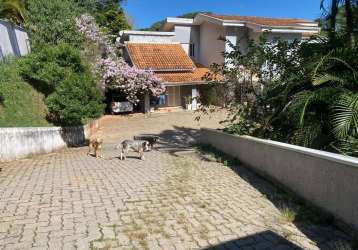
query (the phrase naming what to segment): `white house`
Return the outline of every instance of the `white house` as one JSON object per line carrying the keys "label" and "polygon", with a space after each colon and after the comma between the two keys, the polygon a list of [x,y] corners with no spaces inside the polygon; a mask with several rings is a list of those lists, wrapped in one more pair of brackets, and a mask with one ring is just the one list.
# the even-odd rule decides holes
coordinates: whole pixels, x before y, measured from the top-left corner
{"label": "white house", "polygon": [[30,46],[28,34],[20,27],[3,20],[0,20],[0,59],[10,55],[20,56],[24,56],[30,52]]}
{"label": "white house", "polygon": [[[220,64],[224,63],[223,53],[231,51],[228,41],[235,45],[239,45],[244,53],[250,40],[258,41],[263,32],[268,31],[267,40],[278,38],[289,41],[306,39],[311,36],[319,33],[320,29],[317,23],[309,20],[288,18],[272,18],[248,16],[230,16],[210,14],[198,14],[192,19],[168,17],[159,32],[141,31],[122,31],[120,41],[125,44],[125,55],[128,62],[140,68],[153,70],[164,82],[167,87],[167,93],[160,105],[167,106],[184,106],[184,96],[195,97],[199,94],[200,85],[205,84],[203,77],[209,70],[210,65],[214,63]],[[195,110],[196,104],[195,98],[192,103]]]}

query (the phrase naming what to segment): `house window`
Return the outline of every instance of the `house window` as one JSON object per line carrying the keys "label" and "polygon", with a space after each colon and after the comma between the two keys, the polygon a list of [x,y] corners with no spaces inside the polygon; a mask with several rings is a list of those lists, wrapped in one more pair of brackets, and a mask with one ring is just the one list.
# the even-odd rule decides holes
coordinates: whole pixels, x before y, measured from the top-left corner
{"label": "house window", "polygon": [[195,44],[191,43],[190,45],[189,43],[189,56],[191,57],[195,57]]}

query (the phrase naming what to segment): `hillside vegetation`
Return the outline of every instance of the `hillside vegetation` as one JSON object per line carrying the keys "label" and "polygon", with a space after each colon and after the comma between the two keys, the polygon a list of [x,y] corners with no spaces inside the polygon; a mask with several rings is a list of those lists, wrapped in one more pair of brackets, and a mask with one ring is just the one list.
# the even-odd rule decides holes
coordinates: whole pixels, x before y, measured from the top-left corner
{"label": "hillside vegetation", "polygon": [[[100,48],[86,41],[82,30],[78,23],[84,14],[92,15],[101,28],[108,36],[108,40],[115,40],[119,30],[130,28],[119,0],[104,1],[100,0],[32,0],[0,1],[0,18],[10,21],[25,28],[30,37],[32,53],[24,57],[16,59],[12,58],[0,62],[0,127],[65,126],[76,126],[83,125],[89,120],[99,118],[104,112],[104,96],[99,82],[92,68],[92,63],[101,57],[103,53]],[[94,60],[88,60],[89,56]]]}
{"label": "hillside vegetation", "polygon": [[28,83],[22,80],[18,73],[17,63],[15,59],[11,59],[6,62],[0,63],[0,127],[34,127],[51,126],[51,124],[46,120],[47,110],[46,106],[44,102],[43,95],[36,90]]}

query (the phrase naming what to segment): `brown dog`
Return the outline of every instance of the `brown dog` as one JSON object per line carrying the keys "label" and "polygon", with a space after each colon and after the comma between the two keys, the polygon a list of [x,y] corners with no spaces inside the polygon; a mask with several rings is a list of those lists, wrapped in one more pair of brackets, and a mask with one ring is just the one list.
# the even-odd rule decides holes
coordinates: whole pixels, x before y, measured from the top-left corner
{"label": "brown dog", "polygon": [[91,154],[92,149],[94,152],[94,156],[97,158],[103,158],[103,155],[102,157],[101,152],[102,148],[103,140],[104,139],[96,137],[98,138],[96,138],[90,139],[89,146],[89,150],[87,154],[87,155],[91,155]]}

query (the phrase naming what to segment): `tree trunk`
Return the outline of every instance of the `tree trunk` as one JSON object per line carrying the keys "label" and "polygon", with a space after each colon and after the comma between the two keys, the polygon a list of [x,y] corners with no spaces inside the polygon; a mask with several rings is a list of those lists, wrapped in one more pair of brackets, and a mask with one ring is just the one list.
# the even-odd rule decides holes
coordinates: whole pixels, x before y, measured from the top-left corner
{"label": "tree trunk", "polygon": [[335,43],[334,42],[336,39],[336,20],[338,12],[338,0],[332,0],[332,4],[329,18],[330,22],[329,37],[331,43]]}
{"label": "tree trunk", "polygon": [[345,4],[346,20],[346,40],[349,46],[350,47],[352,47],[354,45],[353,22],[353,12],[352,7],[351,0],[345,0]]}

